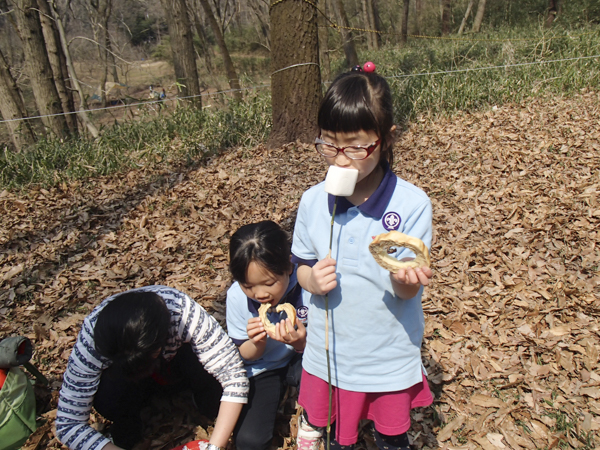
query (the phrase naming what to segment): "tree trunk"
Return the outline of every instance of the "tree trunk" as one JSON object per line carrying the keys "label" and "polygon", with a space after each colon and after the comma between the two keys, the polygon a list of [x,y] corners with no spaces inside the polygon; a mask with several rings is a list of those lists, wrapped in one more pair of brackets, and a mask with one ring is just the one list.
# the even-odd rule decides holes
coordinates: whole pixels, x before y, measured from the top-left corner
{"label": "tree trunk", "polygon": [[353,39],[351,31],[349,29],[349,24],[342,0],[333,0],[336,11],[336,13],[340,27],[344,51],[349,68],[353,67],[359,64],[358,58]]}
{"label": "tree trunk", "polygon": [[[61,102],[63,112],[74,112],[75,110],[73,97],[67,69],[66,62],[62,49],[55,22],[51,15],[50,9],[46,0],[38,0],[38,4],[40,12],[40,18],[43,34],[56,88]],[[74,114],[68,114],[65,118],[71,134],[76,134],[78,130],[76,118]]]}
{"label": "tree trunk", "polygon": [[479,0],[477,12],[474,21],[472,29],[473,32],[476,33],[480,32],[481,27],[484,15],[486,3],[486,0]]}
{"label": "tree trunk", "polygon": [[116,61],[115,57],[113,53],[112,45],[110,35],[107,28],[107,34],[106,45],[108,52],[109,64],[111,69],[113,80],[116,83],[120,83],[118,73]]}
{"label": "tree trunk", "polygon": [[171,44],[176,81],[180,90],[180,97],[188,97],[185,101],[200,109],[202,105],[200,94],[200,88],[195,54],[193,46],[193,38],[185,0],[160,0],[165,11]]}
{"label": "tree trunk", "polygon": [[320,101],[322,97],[318,47],[317,9],[307,2],[287,1],[278,4],[271,8],[272,65],[273,73],[271,78],[273,122],[273,127],[267,144],[270,149],[298,140],[307,143],[313,142],[317,134],[316,120]]}
{"label": "tree trunk", "polygon": [[222,55],[226,72],[230,87],[235,92],[233,92],[235,99],[240,100],[242,99],[242,95],[238,76],[226,45],[222,31],[214,16],[213,12],[207,0],[199,0],[208,20]]}
{"label": "tree trunk", "polygon": [[375,15],[376,13],[375,0],[367,0],[367,9],[369,21],[369,29],[374,31],[370,31],[372,45],[374,50],[378,50],[380,47],[380,35],[376,32],[380,30],[377,25],[377,21]]}
{"label": "tree trunk", "polygon": [[98,11],[102,13],[100,17],[101,21],[101,27],[100,34],[102,37],[101,59],[103,66],[101,81],[102,91],[103,92],[102,99],[103,106],[107,106],[106,85],[110,61],[109,54],[109,41],[108,24],[112,8],[112,4],[111,0],[106,0],[104,4],[106,6]]}
{"label": "tree trunk", "polygon": [[[381,19],[379,14],[378,1],[380,0],[370,0],[373,22],[373,29],[379,31],[383,30],[382,29]],[[382,33],[376,33],[375,36],[377,48],[381,48],[382,42]]]}
{"label": "tree trunk", "polygon": [[0,112],[8,127],[12,143],[17,151],[21,151],[26,146],[35,142],[35,136],[29,120],[16,120],[27,116],[26,110],[16,83],[10,72],[9,67],[2,53],[0,51],[0,97],[3,99],[0,103]]}
{"label": "tree trunk", "polygon": [[442,9],[441,28],[441,32],[442,36],[446,36],[446,35],[450,34],[450,30],[451,26],[450,22],[451,20],[451,0],[442,0]]}
{"label": "tree trunk", "polygon": [[98,60],[101,64],[99,91],[101,98],[102,107],[107,107],[107,94],[106,85],[108,78],[109,65],[112,60],[114,68],[114,58],[110,59],[110,41],[108,29],[108,25],[112,9],[112,0],[89,0],[88,13],[97,46],[98,56]]}
{"label": "tree trunk", "polygon": [[202,55],[204,59],[206,69],[209,75],[213,73],[213,67],[211,53],[205,32],[204,33],[204,28],[201,23],[201,19],[198,8],[194,8],[193,22],[199,39]]}
{"label": "tree trunk", "polygon": [[416,35],[421,35],[421,28],[422,6],[422,0],[415,0],[415,11],[416,15],[415,20],[415,31]]}
{"label": "tree trunk", "polygon": [[558,17],[560,13],[561,6],[560,4],[560,0],[548,0],[548,5],[547,14],[545,22],[545,28],[551,28],[554,22]]}
{"label": "tree trunk", "polygon": [[[369,9],[368,0],[361,0],[363,16],[364,29],[368,30],[372,30],[371,23],[372,23],[371,16]],[[371,51],[375,49],[373,41],[374,35],[371,31],[366,31],[366,37],[368,51],[369,49]]]}
{"label": "tree trunk", "polygon": [[47,128],[58,138],[66,137],[70,132],[61,106],[61,102],[54,81],[53,74],[48,57],[36,0],[16,0],[14,11],[16,16],[20,36],[23,43],[23,48],[27,67],[33,93],[40,115],[45,116],[41,120]]}
{"label": "tree trunk", "polygon": [[403,44],[407,43],[408,31],[408,22],[409,14],[410,0],[403,0],[403,11],[402,22],[401,41]]}
{"label": "tree trunk", "polygon": [[465,27],[469,16],[471,12],[474,2],[474,0],[469,0],[469,2],[464,16],[460,26],[457,34],[460,35],[464,32]]}
{"label": "tree trunk", "polygon": [[48,0],[52,15],[56,24],[68,71],[73,86],[78,93],[79,97],[78,116],[87,129],[94,138],[99,137],[99,131],[91,121],[86,111],[88,106],[76,73],[68,46],[64,29],[61,19],[52,0]]}
{"label": "tree trunk", "polygon": [[[318,36],[321,72],[322,79],[329,80],[330,78],[330,69],[329,46],[329,42],[328,38],[329,34],[329,24],[323,15],[318,14]],[[319,0],[318,7],[328,18],[329,10],[328,12],[327,0]]]}

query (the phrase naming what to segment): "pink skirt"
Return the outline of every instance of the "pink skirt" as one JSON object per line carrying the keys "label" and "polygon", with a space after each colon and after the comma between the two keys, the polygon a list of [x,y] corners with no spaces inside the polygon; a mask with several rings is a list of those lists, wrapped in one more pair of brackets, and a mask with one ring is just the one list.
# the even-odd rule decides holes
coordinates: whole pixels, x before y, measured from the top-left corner
{"label": "pink skirt", "polygon": [[[423,381],[405,390],[392,392],[363,393],[344,390],[333,386],[332,405],[332,423],[336,421],[336,441],[342,445],[351,445],[357,442],[358,437],[359,421],[365,419],[372,420],[377,431],[385,435],[393,436],[402,434],[410,429],[410,412],[412,408],[429,406],[434,401],[425,376],[423,373]],[[308,373],[303,369],[298,403],[304,408],[312,425],[319,427],[326,427],[328,419],[328,382]]]}

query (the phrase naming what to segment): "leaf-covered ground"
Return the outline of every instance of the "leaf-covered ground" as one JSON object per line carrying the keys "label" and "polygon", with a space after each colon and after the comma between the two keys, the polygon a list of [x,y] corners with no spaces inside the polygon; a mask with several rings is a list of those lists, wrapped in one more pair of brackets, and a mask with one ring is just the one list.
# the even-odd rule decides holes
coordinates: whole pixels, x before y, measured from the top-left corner
{"label": "leaf-covered ground", "polygon": [[[463,113],[446,120],[419,119],[400,137],[396,153],[396,173],[425,190],[432,199],[434,215],[433,282],[423,299],[426,322],[423,358],[435,396],[434,406],[414,412],[411,433],[415,448],[511,448],[598,447],[600,443],[600,271],[600,94],[588,92],[569,99],[539,99],[474,114]],[[27,334],[35,343],[34,363],[50,379],[52,390],[37,389],[40,409],[47,421],[25,446],[27,450],[61,448],[52,431],[57,395],[65,365],[83,317],[106,296],[132,287],[162,283],[184,290],[224,323],[224,294],[230,282],[227,267],[228,235],[242,224],[272,218],[291,231],[301,192],[324,178],[326,168],[311,146],[293,145],[271,151],[261,147],[228,152],[195,169],[134,171],[120,176],[61,186],[51,190],[35,189],[23,195],[0,192],[0,336]],[[203,433],[185,413],[151,418],[154,449],[166,449]],[[294,446],[283,425],[278,446]],[[361,444],[372,447],[368,437]]]}

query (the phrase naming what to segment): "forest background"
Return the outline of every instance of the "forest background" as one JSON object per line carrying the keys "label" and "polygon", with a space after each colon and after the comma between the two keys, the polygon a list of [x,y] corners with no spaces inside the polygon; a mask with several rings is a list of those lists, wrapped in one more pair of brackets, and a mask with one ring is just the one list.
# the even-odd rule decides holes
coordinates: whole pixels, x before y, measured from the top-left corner
{"label": "forest background", "polygon": [[[474,0],[332,0],[275,2],[272,9],[265,0],[127,0],[116,2],[109,0],[1,0],[0,9],[1,114],[0,142],[4,149],[0,162],[0,186],[15,187],[104,174],[165,159],[195,161],[225,148],[269,142],[272,147],[299,139],[309,143],[315,132],[312,117],[324,86],[338,73],[361,62],[373,60],[393,85],[399,124],[423,112],[442,113],[499,103],[533,93],[575,91],[598,83],[597,63],[599,0],[562,1],[554,0],[496,1]],[[309,35],[309,39],[298,46],[297,36]],[[443,73],[458,70],[466,72],[459,76]],[[309,23],[306,34],[299,29]],[[562,59],[570,61],[542,63]]]}

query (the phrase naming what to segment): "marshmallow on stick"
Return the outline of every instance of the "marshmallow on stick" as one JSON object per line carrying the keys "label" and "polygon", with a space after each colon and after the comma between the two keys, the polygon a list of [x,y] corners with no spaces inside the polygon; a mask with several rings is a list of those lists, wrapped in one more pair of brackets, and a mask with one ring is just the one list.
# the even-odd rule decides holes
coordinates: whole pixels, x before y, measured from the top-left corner
{"label": "marshmallow on stick", "polygon": [[327,193],[337,196],[344,196],[344,197],[352,195],[355,189],[358,176],[358,170],[354,169],[343,168],[331,165],[328,170],[325,182],[325,186],[324,188]]}

